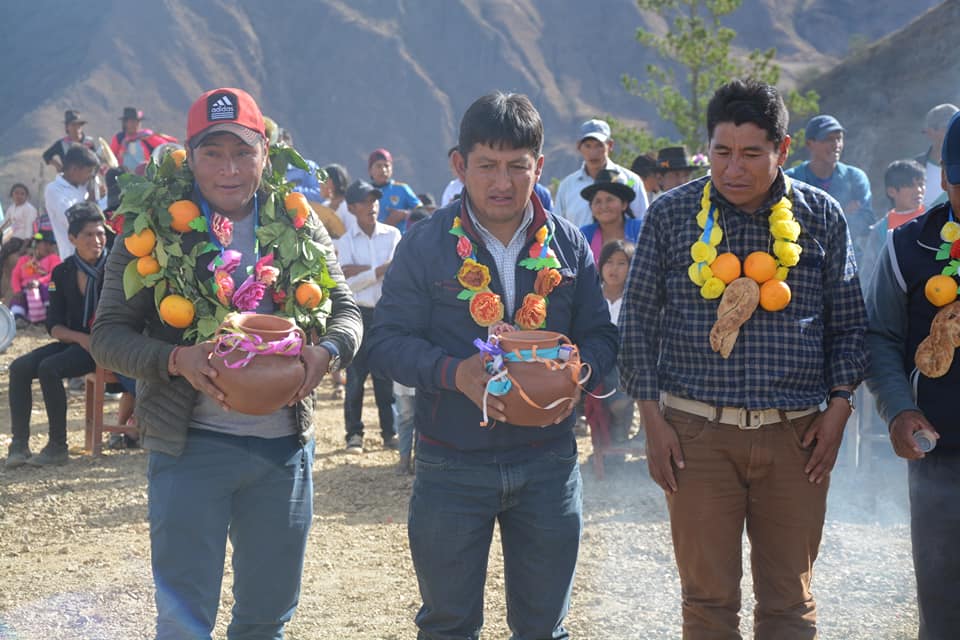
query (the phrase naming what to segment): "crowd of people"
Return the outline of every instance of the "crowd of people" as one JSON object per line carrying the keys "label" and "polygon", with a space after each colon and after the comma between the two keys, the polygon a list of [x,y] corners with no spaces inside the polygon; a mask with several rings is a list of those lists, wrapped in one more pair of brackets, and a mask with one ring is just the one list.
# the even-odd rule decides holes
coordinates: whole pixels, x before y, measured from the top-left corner
{"label": "crowd of people", "polygon": [[[142,128],[143,111],[127,107],[109,146],[86,136],[78,111],[65,111],[65,135],[42,155],[57,170],[39,214],[24,183],[11,186],[2,253],[4,299],[21,324],[44,321],[53,340],[10,365],[11,442],[4,468],[67,464],[65,381],[102,366],[118,374],[149,459],[147,479],[158,638],[208,637],[216,619],[228,536],[233,548],[234,604],[228,637],[279,637],[296,609],[312,507],[314,395],[325,377],[343,403],[344,448],[350,455],[364,453],[363,395],[371,377],[382,447],[399,451],[398,472],[415,474],[408,521],[410,548],[423,603],[415,619],[421,639],[476,638],[482,625],[487,560],[495,523],[501,530],[509,626],[516,638],[563,638],[583,524],[575,423],[579,417],[625,443],[639,411],[650,476],[665,491],[681,587],[684,638],[739,637],[742,532],[750,538],[758,638],[809,639],[817,634],[811,579],[821,540],[830,477],[860,382],[868,380],[897,454],[908,460],[921,638],[949,638],[960,614],[951,586],[960,565],[951,543],[960,523],[955,505],[960,433],[953,433],[948,399],[960,383],[953,357],[960,333],[957,275],[960,229],[951,205],[960,205],[960,118],[954,105],[937,105],[925,117],[928,152],[891,163],[883,176],[890,212],[875,215],[865,172],[840,161],[846,130],[834,116],[820,113],[805,125],[807,160],[788,169],[787,111],[775,87],[739,79],[721,87],[708,103],[706,154],[671,146],[636,158],[629,169],[613,162],[614,139],[605,120],[584,121],[573,140],[583,162],[551,192],[542,186],[544,128],[536,107],[522,94],[491,93],[476,100],[465,112],[448,158],[453,176],[439,203],[394,178],[394,155],[383,147],[369,153],[366,176],[354,180],[342,164],[291,166],[284,182],[308,200],[310,214],[276,217],[275,202],[263,186],[272,149],[292,145],[290,134],[263,115],[253,97],[237,88],[204,92],[188,111],[185,142]],[[212,362],[214,342],[185,338],[198,330],[193,313],[181,325],[171,320],[149,286],[130,289],[125,271],[151,252],[139,252],[115,212],[122,201],[117,177],[124,172],[150,176],[145,167],[179,151],[194,181],[190,202],[208,224],[178,229],[173,251],[206,259],[177,285],[240,309],[230,272],[250,273],[246,311],[285,316],[311,308],[294,281],[312,283],[326,302],[324,330],[296,347],[304,378],[287,405],[261,416],[232,411]],[[517,329],[557,331],[575,344],[588,375],[550,423],[531,428],[511,424],[504,389],[497,390],[496,341]],[[29,447],[33,379],[39,381],[48,418],[49,442],[35,455]],[[295,279],[283,244],[260,246],[268,218],[311,259]],[[929,433],[935,449],[920,448],[917,432]]]}

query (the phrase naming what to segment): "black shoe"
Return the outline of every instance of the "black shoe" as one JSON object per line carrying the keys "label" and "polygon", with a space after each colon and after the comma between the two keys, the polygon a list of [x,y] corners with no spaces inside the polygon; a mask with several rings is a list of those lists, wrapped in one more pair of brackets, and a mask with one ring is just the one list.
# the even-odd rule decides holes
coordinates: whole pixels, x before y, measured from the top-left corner
{"label": "black shoe", "polygon": [[7,469],[12,469],[21,467],[27,464],[32,456],[28,446],[19,446],[15,447],[11,444],[4,466]]}
{"label": "black shoe", "polygon": [[384,438],[383,443],[384,448],[394,450],[398,449],[399,445],[399,440],[397,435],[392,435]]}
{"label": "black shoe", "polygon": [[68,451],[66,447],[54,447],[48,445],[42,449],[40,453],[28,459],[27,464],[38,467],[49,466],[62,466],[68,463],[69,459]]}
{"label": "black shoe", "polygon": [[107,443],[106,448],[110,450],[118,450],[126,448],[125,435],[120,433],[114,433],[110,435]]}

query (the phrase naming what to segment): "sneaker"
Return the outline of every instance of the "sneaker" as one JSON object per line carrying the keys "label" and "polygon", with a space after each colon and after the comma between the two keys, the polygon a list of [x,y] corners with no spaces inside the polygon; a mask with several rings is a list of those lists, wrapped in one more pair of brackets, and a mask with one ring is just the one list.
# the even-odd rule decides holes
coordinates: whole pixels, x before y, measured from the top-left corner
{"label": "sneaker", "polygon": [[109,450],[118,450],[126,448],[125,434],[117,433],[112,433],[109,438],[106,447]]}
{"label": "sneaker", "polygon": [[393,435],[384,438],[383,445],[385,449],[390,449],[394,450],[398,449],[399,445],[399,440],[397,435]]}
{"label": "sneaker", "polygon": [[39,454],[31,457],[27,460],[27,464],[38,467],[49,466],[61,466],[66,464],[69,460],[68,452],[66,448],[55,448],[48,445],[43,448]]}
{"label": "sneaker", "polygon": [[19,447],[15,448],[11,446],[6,460],[4,466],[7,469],[12,469],[20,467],[28,463],[32,455],[28,447]]}
{"label": "sneaker", "polygon": [[68,384],[68,393],[75,395],[81,395],[85,394],[85,380],[81,377],[79,378],[70,378]]}
{"label": "sneaker", "polygon": [[359,455],[363,453],[363,436],[360,434],[353,434],[347,437],[346,453],[355,455]]}

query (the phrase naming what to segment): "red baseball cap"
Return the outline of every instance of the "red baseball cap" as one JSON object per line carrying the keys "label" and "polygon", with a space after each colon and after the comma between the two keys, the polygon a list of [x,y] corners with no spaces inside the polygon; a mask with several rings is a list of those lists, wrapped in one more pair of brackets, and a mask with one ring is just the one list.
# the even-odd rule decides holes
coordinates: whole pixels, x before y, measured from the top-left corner
{"label": "red baseball cap", "polygon": [[391,164],[393,163],[392,156],[388,150],[384,148],[378,148],[372,152],[369,156],[368,161],[368,168],[372,166],[375,162],[379,160],[383,160]]}
{"label": "red baseball cap", "polygon": [[205,92],[195,101],[188,112],[187,131],[187,140],[190,147],[195,148],[209,135],[219,132],[229,132],[239,137],[244,143],[253,146],[266,139],[264,118],[256,102],[246,91],[234,88],[221,88]]}

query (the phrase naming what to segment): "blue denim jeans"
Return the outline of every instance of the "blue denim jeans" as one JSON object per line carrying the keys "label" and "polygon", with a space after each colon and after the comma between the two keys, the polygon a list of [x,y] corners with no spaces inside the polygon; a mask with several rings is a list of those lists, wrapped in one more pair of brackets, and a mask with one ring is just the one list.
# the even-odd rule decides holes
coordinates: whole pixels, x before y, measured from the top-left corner
{"label": "blue denim jeans", "polygon": [[396,424],[398,439],[398,451],[400,455],[409,455],[413,448],[415,407],[416,403],[416,396],[395,393],[394,409],[396,420]]}
{"label": "blue denim jeans", "polygon": [[960,571],[960,547],[957,540],[960,535],[960,451],[936,449],[924,458],[907,463],[911,514],[911,532],[919,614],[919,640],[937,640],[955,638],[960,627],[960,591],[956,588]]}
{"label": "blue denim jeans", "polygon": [[[372,377],[374,394],[377,407],[381,434],[384,440],[390,439],[397,434],[394,422],[393,397],[393,382],[386,378],[375,375],[370,371],[367,359],[366,341],[364,342],[346,370],[347,379],[345,388],[344,411],[346,438],[356,434],[363,435],[365,426],[362,420],[364,386],[368,375]],[[373,308],[360,307],[365,336],[369,334],[372,324]]]}
{"label": "blue denim jeans", "polygon": [[421,640],[477,640],[483,623],[483,594],[494,524],[499,521],[504,561],[507,615],[512,640],[527,640],[570,637],[562,624],[568,610],[582,527],[581,478],[577,461],[576,445],[572,438],[560,451],[540,451],[536,457],[512,463],[478,463],[454,450],[419,442],[416,457],[416,475],[409,510],[408,529],[411,551],[423,604],[415,619]]}
{"label": "blue denim jeans", "polygon": [[233,436],[191,428],[183,455],[173,456],[151,451],[148,464],[148,510],[157,611],[157,640],[208,640],[215,623],[220,596],[227,535],[233,545],[232,562],[234,574],[232,619],[226,632],[231,640],[282,639],[284,626],[291,619],[298,601],[306,540],[312,517],[312,483],[313,441],[301,446],[297,436],[273,439]]}

